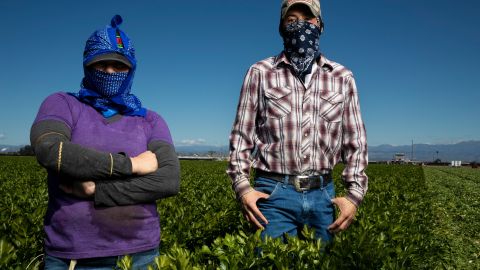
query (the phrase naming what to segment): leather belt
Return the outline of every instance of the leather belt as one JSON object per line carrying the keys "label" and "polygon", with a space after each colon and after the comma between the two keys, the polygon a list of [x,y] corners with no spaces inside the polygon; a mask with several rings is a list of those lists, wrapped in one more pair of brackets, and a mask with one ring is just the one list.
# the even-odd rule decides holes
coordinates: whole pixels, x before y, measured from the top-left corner
{"label": "leather belt", "polygon": [[[307,191],[311,189],[323,188],[332,181],[332,176],[330,172],[326,174],[316,175],[288,175],[288,181],[289,184],[293,185],[298,192]],[[262,171],[257,169],[255,175],[257,177],[268,178],[280,182],[284,182],[285,178],[287,175],[270,172]]]}

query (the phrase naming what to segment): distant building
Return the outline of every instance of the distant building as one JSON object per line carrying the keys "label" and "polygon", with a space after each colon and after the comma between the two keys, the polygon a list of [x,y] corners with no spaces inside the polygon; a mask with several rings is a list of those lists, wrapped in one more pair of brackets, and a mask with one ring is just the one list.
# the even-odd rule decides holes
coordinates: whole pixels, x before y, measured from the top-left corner
{"label": "distant building", "polygon": [[451,165],[449,166],[454,167],[461,167],[462,165],[462,161],[451,161]]}
{"label": "distant building", "polygon": [[405,163],[407,161],[405,155],[405,153],[397,153],[394,155],[393,162],[398,163]]}

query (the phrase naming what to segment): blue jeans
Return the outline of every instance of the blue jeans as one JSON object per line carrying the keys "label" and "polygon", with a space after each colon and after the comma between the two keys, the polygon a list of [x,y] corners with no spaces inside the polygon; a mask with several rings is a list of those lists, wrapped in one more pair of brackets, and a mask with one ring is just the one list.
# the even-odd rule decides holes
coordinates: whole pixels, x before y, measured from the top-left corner
{"label": "blue jeans", "polygon": [[[107,257],[84,259],[79,259],[74,269],[77,270],[106,270],[119,269],[117,266],[117,260],[119,260],[124,256],[110,256],[112,257]],[[132,269],[138,270],[142,270],[147,269],[148,264],[153,266],[155,256],[156,257],[159,256],[158,248],[147,251],[129,254],[132,258]],[[69,269],[71,259],[64,259],[46,255],[45,258],[45,270],[65,270]]]}
{"label": "blue jeans", "polygon": [[262,237],[269,236],[273,238],[281,237],[285,234],[296,237],[306,224],[315,230],[315,235],[317,239],[322,239],[323,242],[327,244],[332,242],[334,236],[326,229],[334,222],[335,214],[335,210],[331,199],[335,198],[335,193],[333,181],[331,181],[325,186],[321,188],[298,192],[293,185],[289,184],[287,178],[283,183],[263,177],[259,177],[255,179],[255,190],[271,195],[267,200],[258,200],[257,205],[259,209],[269,222],[267,225],[263,224],[265,228],[262,232]]}

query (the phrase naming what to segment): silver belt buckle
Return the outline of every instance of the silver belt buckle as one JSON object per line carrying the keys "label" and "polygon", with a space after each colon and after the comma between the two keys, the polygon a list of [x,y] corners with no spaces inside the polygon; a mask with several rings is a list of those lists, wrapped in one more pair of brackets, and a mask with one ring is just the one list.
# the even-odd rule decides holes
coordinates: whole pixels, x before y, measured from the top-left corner
{"label": "silver belt buckle", "polygon": [[[306,175],[299,175],[295,177],[294,184],[295,188],[297,192],[301,192],[310,190],[310,180],[309,182],[310,176]],[[306,184],[306,187],[303,185]]]}

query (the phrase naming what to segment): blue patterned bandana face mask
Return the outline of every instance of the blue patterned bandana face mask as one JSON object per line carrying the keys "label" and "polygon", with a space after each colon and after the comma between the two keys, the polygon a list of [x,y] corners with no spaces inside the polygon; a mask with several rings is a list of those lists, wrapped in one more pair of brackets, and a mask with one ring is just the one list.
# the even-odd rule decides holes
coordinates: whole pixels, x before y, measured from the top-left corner
{"label": "blue patterned bandana face mask", "polygon": [[282,34],[285,52],[291,63],[297,75],[304,81],[305,75],[311,71],[313,60],[318,56],[319,48],[319,39],[321,32],[319,28],[314,24],[301,20],[290,23],[286,26]]}
{"label": "blue patterned bandana face mask", "polygon": [[123,94],[121,87],[123,83],[128,77],[128,72],[109,73],[94,69],[87,71],[87,80],[93,89],[91,89],[95,91],[102,96],[108,98]]}

